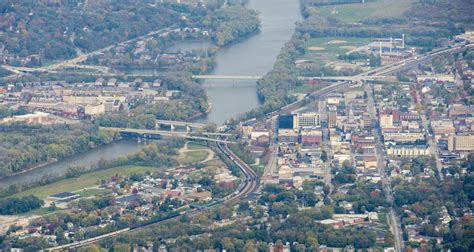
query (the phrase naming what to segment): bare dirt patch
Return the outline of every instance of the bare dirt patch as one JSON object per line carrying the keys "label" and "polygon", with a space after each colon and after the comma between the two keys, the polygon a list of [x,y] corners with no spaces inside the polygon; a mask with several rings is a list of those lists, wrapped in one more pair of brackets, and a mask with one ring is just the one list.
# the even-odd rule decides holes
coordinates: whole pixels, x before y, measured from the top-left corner
{"label": "bare dirt patch", "polygon": [[358,47],[352,46],[342,46],[339,48],[349,50],[353,50],[357,48]]}
{"label": "bare dirt patch", "polygon": [[328,44],[340,44],[347,43],[347,41],[343,40],[332,40],[327,43]]}
{"label": "bare dirt patch", "polygon": [[321,51],[326,49],[322,47],[318,47],[314,46],[313,47],[309,47],[308,50],[315,51]]}

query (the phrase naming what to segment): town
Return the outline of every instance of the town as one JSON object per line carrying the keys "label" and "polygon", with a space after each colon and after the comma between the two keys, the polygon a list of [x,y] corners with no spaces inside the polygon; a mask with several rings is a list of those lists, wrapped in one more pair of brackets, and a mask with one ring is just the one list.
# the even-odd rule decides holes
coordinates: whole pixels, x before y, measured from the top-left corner
{"label": "town", "polygon": [[[474,154],[474,61],[472,15],[464,13],[473,5],[462,0],[445,3],[404,0],[301,0],[291,4],[267,1],[199,0],[125,2],[41,0],[37,3],[0,5],[7,14],[0,19],[0,81],[0,251],[27,251],[261,251],[280,252],[303,251],[340,252],[361,251],[469,251],[473,250]],[[42,24],[46,15],[60,28],[52,34]],[[461,15],[447,18],[447,8]],[[23,39],[38,46],[12,43]]]}

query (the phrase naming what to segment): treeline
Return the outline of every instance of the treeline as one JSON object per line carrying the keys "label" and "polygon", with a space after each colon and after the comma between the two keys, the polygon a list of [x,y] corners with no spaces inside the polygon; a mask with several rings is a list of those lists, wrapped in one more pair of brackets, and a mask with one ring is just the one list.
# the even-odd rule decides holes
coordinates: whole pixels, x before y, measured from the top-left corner
{"label": "treeline", "polygon": [[248,9],[239,5],[233,5],[228,7],[217,10],[211,16],[209,21],[211,29],[214,31],[212,36],[214,41],[217,46],[223,46],[229,44],[249,35],[250,34],[259,30],[260,26],[260,21],[258,17],[258,13],[256,11]]}
{"label": "treeline", "polygon": [[4,177],[38,165],[57,160],[106,144],[110,143],[120,138],[118,134],[99,130],[96,126],[87,124],[46,126],[42,125],[31,125],[23,123],[11,123],[13,124],[0,125],[0,151],[1,155],[0,164],[0,177]]}
{"label": "treeline", "polygon": [[10,215],[23,213],[36,209],[40,208],[44,203],[44,202],[35,196],[29,195],[31,196],[27,196],[20,198],[14,198],[0,199],[0,215]]}
{"label": "treeline", "polygon": [[5,106],[0,105],[0,119],[1,119],[12,116],[21,115],[28,113],[27,109],[21,108],[16,109]]}
{"label": "treeline", "polygon": [[[118,42],[137,37],[152,31],[180,22],[180,14],[173,4],[165,4],[151,5],[144,1],[134,1],[130,0],[118,1],[98,1],[86,4],[80,1],[62,1],[52,5],[47,1],[25,1],[20,4],[15,0],[0,1],[0,12],[2,16],[0,23],[0,30],[2,34],[0,38],[0,44],[4,45],[7,52],[23,57],[34,54],[39,55],[47,61],[68,58],[76,56],[76,48],[86,51],[92,51]],[[31,61],[30,65],[42,65],[41,61]]]}

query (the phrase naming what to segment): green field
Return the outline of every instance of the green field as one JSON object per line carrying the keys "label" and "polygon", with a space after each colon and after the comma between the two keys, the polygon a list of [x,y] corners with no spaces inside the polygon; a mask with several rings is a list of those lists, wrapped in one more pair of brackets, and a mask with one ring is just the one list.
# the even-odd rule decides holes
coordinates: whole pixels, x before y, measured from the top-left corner
{"label": "green field", "polygon": [[27,217],[35,215],[41,216],[49,214],[54,213],[61,210],[61,209],[56,208],[56,210],[52,211],[50,211],[48,207],[44,207],[42,208],[36,209],[23,214],[22,215]]}
{"label": "green field", "polygon": [[[30,195],[34,195],[42,199],[46,198],[50,195],[62,192],[71,192],[83,189],[84,188],[96,186],[101,179],[108,180],[113,176],[117,174],[122,175],[129,175],[135,173],[144,173],[147,171],[154,171],[158,168],[151,167],[133,166],[120,166],[122,167],[117,167],[89,173],[80,176],[76,178],[66,179],[47,185],[32,188],[22,192],[15,194],[9,197],[20,197]],[[94,194],[93,192],[89,192],[89,196]],[[85,194],[87,197],[87,190]]]}
{"label": "green field", "polygon": [[209,149],[205,146],[201,145],[189,142],[187,146],[188,150],[198,150]]}
{"label": "green field", "polygon": [[302,59],[311,61],[315,64],[321,66],[325,65],[325,64],[336,60],[338,55],[344,54],[352,50],[368,44],[372,40],[369,38],[363,38],[341,37],[325,37],[321,38],[315,38],[311,39],[305,43],[305,54]]}
{"label": "green field", "polygon": [[327,17],[334,17],[347,22],[359,22],[366,19],[371,18],[398,17],[402,15],[412,4],[415,0],[379,0],[381,1],[367,3],[363,4],[362,3],[337,5],[315,7],[315,11],[316,15]]}
{"label": "green field", "polygon": [[206,151],[202,150],[195,150],[197,151],[192,151],[183,153],[183,156],[179,157],[178,161],[182,164],[185,165],[187,165],[199,162],[204,160],[208,157],[209,153]]}

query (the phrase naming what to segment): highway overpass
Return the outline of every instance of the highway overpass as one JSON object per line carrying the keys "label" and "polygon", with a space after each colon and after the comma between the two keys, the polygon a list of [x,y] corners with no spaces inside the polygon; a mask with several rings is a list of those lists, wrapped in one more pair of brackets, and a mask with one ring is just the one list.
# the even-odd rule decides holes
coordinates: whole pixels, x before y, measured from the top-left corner
{"label": "highway overpass", "polygon": [[138,129],[127,128],[107,127],[100,127],[101,130],[105,130],[123,133],[133,133],[141,135],[143,137],[152,138],[155,136],[163,136],[178,137],[185,138],[190,140],[207,141],[226,144],[231,143],[236,143],[234,142],[217,138],[213,138],[210,136],[228,136],[228,134],[224,134],[209,132],[200,133],[199,135],[194,135],[189,132],[172,131],[160,130]]}

